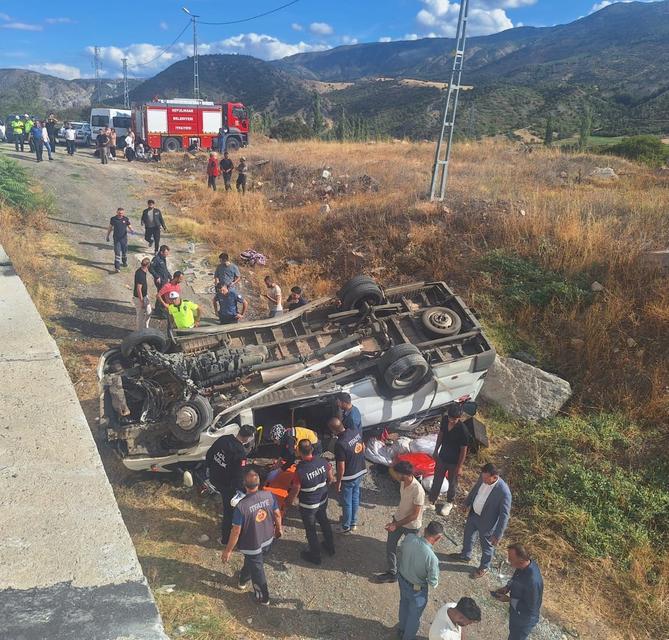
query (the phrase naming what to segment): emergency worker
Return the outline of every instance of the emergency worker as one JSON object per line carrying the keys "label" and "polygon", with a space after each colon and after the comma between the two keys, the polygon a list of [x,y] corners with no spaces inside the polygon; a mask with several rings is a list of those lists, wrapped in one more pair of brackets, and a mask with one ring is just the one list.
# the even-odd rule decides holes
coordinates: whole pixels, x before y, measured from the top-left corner
{"label": "emergency worker", "polygon": [[231,503],[237,492],[243,490],[243,471],[248,457],[247,448],[254,440],[255,428],[251,425],[242,425],[236,435],[226,435],[218,438],[208,450],[206,456],[206,464],[208,479],[221,495],[223,503],[221,542],[225,546],[228,542],[232,525],[233,507]]}
{"label": "emergency worker", "polygon": [[12,121],[11,125],[14,138],[15,148],[18,153],[19,149],[22,153],[24,151],[25,133],[25,126],[23,120],[18,116]]}
{"label": "emergency worker", "polygon": [[307,439],[301,439],[298,444],[298,453],[300,458],[288,497],[288,503],[299,507],[300,514],[304,525],[308,544],[308,550],[302,551],[300,555],[306,561],[317,565],[321,565],[321,547],[317,533],[317,524],[320,525],[324,538],[323,548],[330,556],[334,556],[335,552],[334,540],[331,525],[327,516],[328,492],[328,485],[334,483],[334,473],[329,462],[314,454],[314,448],[312,442]]}
{"label": "emergency worker", "polygon": [[275,466],[284,471],[288,469],[295,463],[298,447],[298,443],[302,440],[306,440],[310,441],[314,449],[315,455],[320,455],[321,448],[317,434],[313,431],[303,426],[297,425],[291,428],[287,428],[280,424],[275,424],[270,431],[270,438],[274,443],[280,447],[279,460]]}
{"label": "emergency worker", "polygon": [[346,429],[339,418],[331,418],[328,423],[329,430],[338,438],[335,447],[335,452],[337,483],[337,491],[342,509],[342,519],[339,531],[342,534],[349,534],[357,529],[357,515],[360,498],[360,487],[363,477],[367,472],[364,454],[365,448],[361,434],[353,429]]}
{"label": "emergency worker", "polygon": [[253,586],[255,603],[269,606],[270,598],[264,567],[264,556],[268,553],[273,542],[282,536],[282,528],[281,513],[275,498],[271,492],[259,490],[260,478],[256,471],[250,470],[244,476],[244,487],[246,494],[234,508],[232,529],[226,548],[222,554],[223,564],[228,562],[235,547],[244,555],[244,562],[239,577],[238,584],[239,590],[245,590],[250,582]]}

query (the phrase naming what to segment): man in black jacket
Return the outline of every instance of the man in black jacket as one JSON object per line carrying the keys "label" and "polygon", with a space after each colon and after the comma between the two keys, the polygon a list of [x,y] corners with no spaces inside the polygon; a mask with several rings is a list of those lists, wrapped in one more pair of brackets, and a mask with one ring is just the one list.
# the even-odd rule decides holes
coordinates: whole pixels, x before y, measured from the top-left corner
{"label": "man in black jacket", "polygon": [[231,503],[232,498],[243,489],[242,475],[243,469],[246,464],[247,452],[245,446],[253,442],[255,435],[255,428],[251,425],[242,425],[236,435],[228,435],[220,437],[208,450],[206,456],[207,471],[209,480],[221,495],[223,502],[222,535],[221,540],[223,545],[227,545],[232,525],[232,516],[235,508]]}
{"label": "man in black jacket", "polygon": [[170,281],[172,277],[167,264],[167,258],[170,252],[170,248],[166,245],[162,245],[152,260],[149,270],[154,279],[154,283],[158,291],[165,284]]}
{"label": "man in black jacket", "polygon": [[145,229],[145,239],[150,247],[153,242],[155,253],[158,253],[160,244],[161,230],[167,231],[166,226],[161,211],[155,207],[155,200],[148,200],[148,208],[143,211],[141,219],[141,224]]}

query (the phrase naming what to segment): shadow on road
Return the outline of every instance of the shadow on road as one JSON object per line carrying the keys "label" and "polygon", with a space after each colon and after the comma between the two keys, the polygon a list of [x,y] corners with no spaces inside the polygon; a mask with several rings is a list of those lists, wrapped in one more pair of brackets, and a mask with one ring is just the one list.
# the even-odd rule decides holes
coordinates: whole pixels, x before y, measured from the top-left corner
{"label": "shadow on road", "polygon": [[128,332],[127,328],[98,323],[71,316],[58,316],[53,319],[62,327],[74,333],[82,335],[88,338],[109,339],[119,340],[127,336]]}
{"label": "shadow on road", "polygon": [[[105,230],[109,227],[104,226],[96,225],[85,223],[59,218],[52,216],[48,216],[48,219],[54,221],[69,224],[99,229],[107,231]],[[109,244],[105,244],[106,248],[112,247],[113,250],[113,245]],[[88,244],[86,243],[79,243],[82,244]]]}
{"label": "shadow on road", "polygon": [[108,314],[115,313],[127,315],[133,315],[136,313],[129,304],[122,301],[109,300],[93,298],[74,298],[73,301],[79,308],[88,311]]}
{"label": "shadow on road", "polygon": [[85,259],[77,256],[64,254],[60,254],[58,255],[54,255],[54,257],[63,259],[74,263],[81,266],[88,267],[100,270],[105,272],[109,274],[114,274],[115,272],[113,268],[105,266],[110,263],[104,262],[97,262]]}

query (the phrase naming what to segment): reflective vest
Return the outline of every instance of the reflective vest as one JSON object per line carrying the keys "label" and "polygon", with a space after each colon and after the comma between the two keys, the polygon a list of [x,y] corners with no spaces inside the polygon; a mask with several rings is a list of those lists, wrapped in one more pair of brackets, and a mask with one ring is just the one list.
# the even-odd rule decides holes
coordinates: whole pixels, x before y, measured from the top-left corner
{"label": "reflective vest", "polygon": [[295,448],[296,452],[297,450],[300,440],[308,440],[314,445],[318,443],[318,438],[317,434],[313,431],[307,428],[301,427],[294,427],[287,430],[287,434],[295,438]]}
{"label": "reflective vest", "polygon": [[335,458],[338,462],[343,460],[345,464],[344,473],[342,481],[352,481],[362,476],[367,473],[364,452],[365,449],[361,434],[351,429],[347,429],[339,435],[335,448]]}
{"label": "reflective vest", "polygon": [[11,124],[12,129],[14,133],[18,135],[19,134],[23,133],[24,129],[24,123],[20,120],[14,120]]}
{"label": "reflective vest", "polygon": [[34,125],[34,123],[31,119],[27,119],[24,124],[24,128],[25,132],[30,133]]}
{"label": "reflective vest", "polygon": [[188,300],[182,300],[179,306],[172,304],[169,305],[169,312],[177,329],[188,329],[194,327],[195,321],[195,317],[194,312],[198,309],[198,305]]}
{"label": "reflective vest", "polygon": [[300,481],[300,490],[298,496],[299,502],[299,506],[306,509],[317,509],[328,500],[328,489],[327,480],[329,463],[319,457],[314,457],[309,460],[303,460],[298,463],[296,467],[296,473]]}
{"label": "reflective vest", "polygon": [[240,552],[246,555],[258,555],[274,541],[274,512],[276,501],[273,494],[268,491],[257,491],[257,492],[249,494],[238,503],[236,509],[241,513],[242,519],[241,529],[237,547]]}

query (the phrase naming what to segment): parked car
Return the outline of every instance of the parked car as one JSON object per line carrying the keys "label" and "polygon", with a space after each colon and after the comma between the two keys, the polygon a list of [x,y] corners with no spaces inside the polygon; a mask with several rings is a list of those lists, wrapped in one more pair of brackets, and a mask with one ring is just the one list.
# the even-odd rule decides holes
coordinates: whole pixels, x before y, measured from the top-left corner
{"label": "parked car", "polygon": [[230,325],[202,327],[166,334],[152,328],[130,333],[119,346],[104,353],[99,362],[101,425],[108,443],[116,449],[126,467],[134,470],[183,471],[203,461],[211,444],[220,436],[236,432],[241,424],[254,424],[260,435],[275,423],[292,425],[302,418],[309,426],[325,435],[327,419],[336,414],[335,395],[343,391],[350,393],[362,416],[363,427],[412,428],[423,420],[440,414],[448,404],[477,396],[496,355],[475,316],[444,282],[422,282],[383,289],[368,276],[358,276],[344,286],[336,299],[319,299],[275,318]]}
{"label": "parked car", "polygon": [[4,122],[1,118],[0,121],[0,141],[4,141],[6,136],[6,127]]}
{"label": "parked car", "polygon": [[[75,141],[77,145],[86,146],[91,146],[93,137],[92,130],[89,123],[85,122],[75,122],[71,122],[76,132],[76,139]],[[65,146],[65,129],[64,125],[57,131],[57,142]]]}

